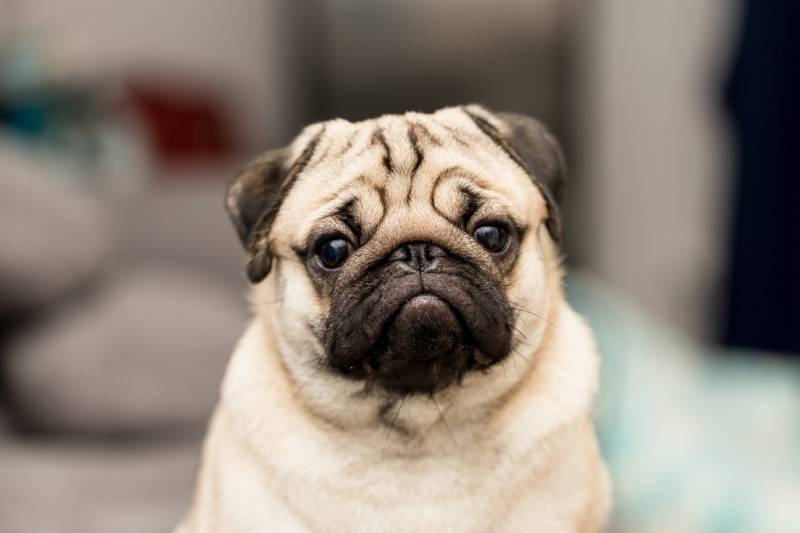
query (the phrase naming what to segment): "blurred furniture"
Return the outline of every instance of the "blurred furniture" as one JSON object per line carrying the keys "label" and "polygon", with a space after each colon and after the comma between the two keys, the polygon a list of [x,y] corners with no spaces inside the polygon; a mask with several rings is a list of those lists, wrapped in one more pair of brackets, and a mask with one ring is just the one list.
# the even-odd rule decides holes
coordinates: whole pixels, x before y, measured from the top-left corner
{"label": "blurred furniture", "polygon": [[743,533],[759,532],[790,533],[800,531],[800,389],[800,363],[768,353],[711,349],[698,344],[630,302],[592,276],[578,273],[567,279],[569,300],[593,327],[602,354],[601,391],[598,408],[598,429],[604,457],[610,466],[615,502],[612,524],[614,533],[659,533],[696,532]]}
{"label": "blurred furniture", "polygon": [[223,189],[232,168],[218,168],[159,182],[131,197],[105,197],[96,190],[89,192],[64,181],[56,169],[0,143],[0,167],[5,171],[0,187],[0,277],[3,336],[0,353],[3,399],[0,405],[0,529],[5,533],[42,532],[163,532],[172,528],[189,502],[201,437],[228,357],[246,321],[241,250],[222,208]]}
{"label": "blurred furniture", "polygon": [[[190,0],[129,2],[33,0],[0,0],[0,530],[4,533],[152,533],[170,531],[188,505],[202,436],[227,359],[247,318],[241,248],[223,210],[224,188],[238,164],[264,148],[285,141],[296,121],[282,10],[276,2],[197,3]],[[138,98],[139,124],[119,105],[131,80],[139,84]],[[213,155],[197,167],[197,152]],[[178,158],[182,166],[166,169]]]}

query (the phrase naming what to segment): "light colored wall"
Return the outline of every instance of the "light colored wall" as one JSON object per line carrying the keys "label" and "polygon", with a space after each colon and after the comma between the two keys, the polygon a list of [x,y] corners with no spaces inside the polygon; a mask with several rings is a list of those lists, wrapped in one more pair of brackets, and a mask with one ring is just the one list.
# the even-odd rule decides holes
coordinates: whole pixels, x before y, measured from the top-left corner
{"label": "light colored wall", "polygon": [[709,338],[714,326],[722,258],[725,248],[729,187],[728,140],[721,111],[721,89],[737,13],[723,0],[681,0],[632,2],[627,0],[603,0],[595,3],[583,2],[576,13],[580,18],[572,100],[573,129],[577,132],[579,186],[570,190],[582,229],[576,239],[581,254],[600,276],[674,325],[697,337]]}

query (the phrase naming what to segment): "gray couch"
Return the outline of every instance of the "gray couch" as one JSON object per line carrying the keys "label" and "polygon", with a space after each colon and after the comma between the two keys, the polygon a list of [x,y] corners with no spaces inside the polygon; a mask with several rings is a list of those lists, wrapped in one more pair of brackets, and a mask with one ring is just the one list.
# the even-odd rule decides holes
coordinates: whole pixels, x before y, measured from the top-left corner
{"label": "gray couch", "polygon": [[55,170],[0,144],[0,214],[0,301],[4,327],[0,358],[3,399],[0,403],[0,530],[4,533],[126,533],[165,532],[177,522],[189,502],[202,434],[228,357],[247,318],[239,244],[225,216],[221,199],[231,168],[206,170],[207,178],[174,178],[153,183],[142,193],[129,197],[90,196],[64,181]]}

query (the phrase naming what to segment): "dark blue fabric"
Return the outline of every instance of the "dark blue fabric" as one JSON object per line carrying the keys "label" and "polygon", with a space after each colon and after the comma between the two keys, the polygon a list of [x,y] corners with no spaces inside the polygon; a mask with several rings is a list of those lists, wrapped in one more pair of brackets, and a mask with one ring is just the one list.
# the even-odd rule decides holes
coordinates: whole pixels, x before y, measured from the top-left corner
{"label": "dark blue fabric", "polygon": [[800,0],[746,0],[739,44],[727,89],[726,104],[734,126],[737,145],[735,194],[727,286],[727,311],[723,329],[723,340],[726,344],[800,353]]}

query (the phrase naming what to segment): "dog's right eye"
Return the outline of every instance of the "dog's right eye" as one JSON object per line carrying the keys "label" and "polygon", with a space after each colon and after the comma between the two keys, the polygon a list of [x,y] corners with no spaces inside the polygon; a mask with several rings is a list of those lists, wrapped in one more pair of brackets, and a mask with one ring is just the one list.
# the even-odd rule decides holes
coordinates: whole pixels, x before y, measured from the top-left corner
{"label": "dog's right eye", "polygon": [[497,225],[485,225],[477,228],[474,233],[476,240],[489,251],[496,254],[503,252],[506,248],[509,241],[508,232],[503,228]]}
{"label": "dog's right eye", "polygon": [[345,239],[339,238],[334,238],[324,241],[319,247],[317,253],[318,258],[323,267],[330,269],[335,269],[340,267],[348,257],[350,253],[350,245]]}

